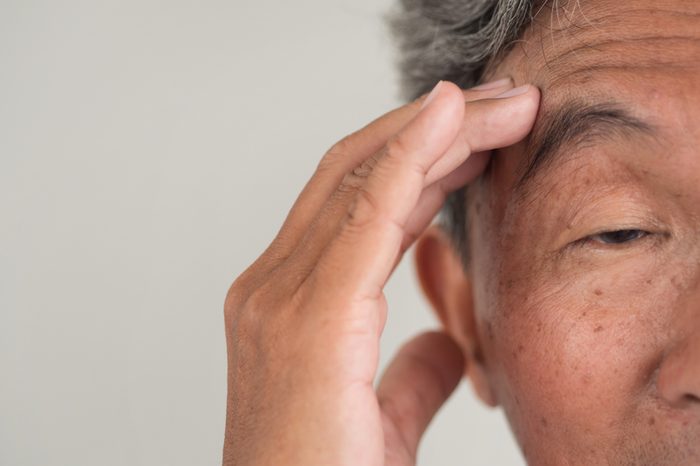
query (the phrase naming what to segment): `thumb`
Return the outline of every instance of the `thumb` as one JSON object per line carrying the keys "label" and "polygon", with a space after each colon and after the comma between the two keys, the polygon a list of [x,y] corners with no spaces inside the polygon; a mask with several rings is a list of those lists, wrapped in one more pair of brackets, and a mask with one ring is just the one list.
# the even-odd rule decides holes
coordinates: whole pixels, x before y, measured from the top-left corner
{"label": "thumb", "polygon": [[377,398],[382,411],[385,433],[386,464],[414,464],[419,441],[434,415],[455,389],[464,373],[465,360],[459,346],[444,332],[427,332],[412,339],[402,347],[383,375],[377,390]]}

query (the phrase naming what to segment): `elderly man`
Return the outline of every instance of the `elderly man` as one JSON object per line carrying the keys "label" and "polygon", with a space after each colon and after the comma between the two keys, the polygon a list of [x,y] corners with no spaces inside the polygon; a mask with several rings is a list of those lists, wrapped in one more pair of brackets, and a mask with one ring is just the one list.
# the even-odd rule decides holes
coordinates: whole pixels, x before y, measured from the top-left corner
{"label": "elderly man", "polygon": [[[483,402],[502,406],[528,463],[539,465],[700,465],[700,125],[700,3],[692,0],[540,2],[529,0],[406,0],[391,20],[403,54],[402,66],[406,96],[416,98],[440,80],[431,93],[378,119],[334,145],[322,159],[268,250],[232,284],[225,307],[229,363],[229,395],[224,465],[413,465],[420,436],[435,412],[465,373]],[[375,391],[378,344],[388,307],[381,289],[403,254],[416,241],[416,262],[422,286],[445,330],[418,336],[401,349]],[[444,223],[428,226],[444,203]]]}

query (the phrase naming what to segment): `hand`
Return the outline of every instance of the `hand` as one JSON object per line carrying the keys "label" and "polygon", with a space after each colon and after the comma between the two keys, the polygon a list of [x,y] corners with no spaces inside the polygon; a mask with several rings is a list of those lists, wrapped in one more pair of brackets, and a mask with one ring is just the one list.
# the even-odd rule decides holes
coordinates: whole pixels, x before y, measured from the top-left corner
{"label": "hand", "polygon": [[224,305],[228,356],[228,392],[224,466],[414,465],[418,442],[433,415],[457,385],[464,371],[464,359],[459,348],[445,333],[433,332],[418,336],[403,347],[388,368],[376,391],[373,386],[378,364],[379,340],[386,319],[387,305],[382,289],[407,248],[431,222],[448,193],[475,179],[486,166],[489,150],[517,143],[531,130],[539,103],[539,90],[529,85],[517,96],[493,98],[512,87],[510,80],[490,89],[462,90],[450,82],[441,82],[428,99],[422,98],[385,115],[335,144],[326,154],[292,208],[276,238],[265,251],[231,286]]}

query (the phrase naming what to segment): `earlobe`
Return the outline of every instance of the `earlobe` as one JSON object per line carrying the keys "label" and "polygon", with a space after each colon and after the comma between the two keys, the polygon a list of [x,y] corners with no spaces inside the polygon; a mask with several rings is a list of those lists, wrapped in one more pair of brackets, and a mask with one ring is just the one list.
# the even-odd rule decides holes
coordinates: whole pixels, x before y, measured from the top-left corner
{"label": "earlobe", "polygon": [[488,406],[497,406],[497,401],[486,374],[484,360],[476,323],[471,280],[465,272],[463,265],[446,232],[439,225],[431,225],[417,241],[414,258],[416,270],[421,288],[447,333],[459,344],[467,361],[464,374],[469,378],[478,397]]}

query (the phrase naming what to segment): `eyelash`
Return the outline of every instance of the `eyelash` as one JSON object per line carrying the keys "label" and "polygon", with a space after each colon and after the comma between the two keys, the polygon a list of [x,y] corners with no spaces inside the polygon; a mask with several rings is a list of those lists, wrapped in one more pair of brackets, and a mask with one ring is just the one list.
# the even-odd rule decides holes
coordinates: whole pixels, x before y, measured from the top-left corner
{"label": "eyelash", "polygon": [[638,229],[621,229],[619,230],[614,230],[601,232],[593,235],[590,235],[580,240],[583,243],[596,243],[605,247],[623,247],[628,244],[644,239],[652,234],[650,232]]}

